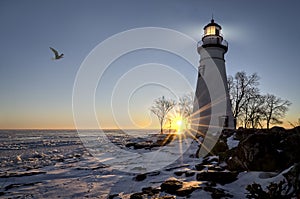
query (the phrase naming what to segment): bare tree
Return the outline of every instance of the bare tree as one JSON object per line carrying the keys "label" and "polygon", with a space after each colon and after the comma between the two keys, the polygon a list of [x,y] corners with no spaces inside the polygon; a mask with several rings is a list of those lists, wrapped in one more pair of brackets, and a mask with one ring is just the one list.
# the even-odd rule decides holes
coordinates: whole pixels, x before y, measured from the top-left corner
{"label": "bare tree", "polygon": [[162,135],[163,133],[163,124],[165,123],[166,117],[169,111],[176,105],[175,101],[171,99],[167,100],[163,95],[162,97],[154,100],[154,104],[153,105],[150,109],[152,113],[156,115],[159,121],[160,127],[160,131]]}
{"label": "bare tree", "polygon": [[258,127],[262,128],[263,127],[262,122],[264,118],[263,117],[265,101],[265,97],[258,93],[256,94],[251,96],[253,97],[248,98],[247,102],[243,108],[244,121],[244,127],[247,128],[249,127],[254,128],[258,128]]}
{"label": "bare tree", "polygon": [[185,120],[186,120],[185,123],[187,129],[190,122],[190,117],[193,111],[193,107],[194,95],[193,93],[188,93],[179,98],[178,106],[179,108],[179,113],[181,117]]}
{"label": "bare tree", "polygon": [[193,103],[194,97],[193,93],[190,93],[186,94],[179,98],[179,102],[178,103],[180,115],[185,116],[183,117],[188,117],[192,114],[193,110]]}
{"label": "bare tree", "polygon": [[266,121],[267,129],[269,129],[270,124],[282,124],[282,122],[281,120],[285,115],[288,110],[288,108],[291,104],[288,100],[284,100],[271,94],[267,94],[265,97],[264,116]]}
{"label": "bare tree", "polygon": [[293,123],[291,122],[289,122],[290,125],[295,128],[295,127],[300,126],[300,118],[298,118],[298,121]]}
{"label": "bare tree", "polygon": [[236,120],[238,120],[238,117],[241,117],[241,113],[243,109],[247,104],[250,98],[251,99],[259,92],[257,87],[259,84],[258,80],[260,79],[258,75],[255,72],[251,75],[247,76],[247,74],[243,71],[239,72],[238,71],[234,77],[230,76],[228,78],[228,85],[230,97],[231,102],[233,111],[233,115]]}

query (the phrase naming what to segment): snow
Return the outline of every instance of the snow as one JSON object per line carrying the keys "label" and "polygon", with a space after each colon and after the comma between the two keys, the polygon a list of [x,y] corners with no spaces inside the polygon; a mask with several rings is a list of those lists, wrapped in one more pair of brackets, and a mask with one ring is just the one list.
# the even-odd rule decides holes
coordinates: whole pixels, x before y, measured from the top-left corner
{"label": "snow", "polygon": [[235,140],[234,137],[235,139],[235,134],[233,134],[233,135],[227,138],[227,144],[229,148],[229,150],[238,146],[239,142],[239,140]]}
{"label": "snow", "polygon": [[[9,133],[9,138],[3,131],[0,137],[3,141],[0,145],[0,149],[5,146],[6,150],[0,151],[1,163],[1,172],[7,176],[0,176],[1,191],[4,193],[4,197],[31,197],[32,193],[37,198],[43,198],[47,197],[52,198],[82,198],[86,197],[95,198],[107,198],[108,195],[117,194],[124,199],[129,198],[132,193],[139,192],[145,187],[159,187],[163,182],[171,177],[175,177],[184,182],[193,182],[198,171],[194,171],[195,165],[203,162],[203,158],[195,158],[191,156],[198,148],[198,143],[192,141],[191,145],[181,157],[174,162],[156,171],[149,170],[145,170],[141,159],[129,159],[121,166],[125,166],[129,169],[134,168],[142,172],[146,171],[146,178],[141,181],[136,181],[135,178],[137,174],[124,172],[102,164],[98,159],[90,155],[82,146],[74,132],[45,132],[33,134],[29,132],[24,132],[30,135],[30,140],[19,139],[20,133],[17,134]],[[246,190],[246,186],[255,182],[261,184],[264,189],[272,182],[278,182],[285,178],[283,174],[289,171],[291,167],[280,173],[268,172],[243,172],[238,175],[238,179],[230,184],[223,185],[218,185],[214,188],[220,188],[233,195],[233,198],[245,198]],[[165,156],[177,156],[180,150],[176,146],[167,151],[166,148],[161,149],[163,156],[155,156],[156,160],[162,161]],[[190,198],[211,198],[211,193],[200,189],[195,191],[191,194]],[[228,138],[227,143],[230,149],[236,147],[239,142],[232,136]],[[177,171],[195,172],[196,174],[188,177],[184,175],[178,176],[173,173]],[[204,160],[212,161],[219,158],[217,156],[210,156]],[[149,150],[141,149],[139,153],[149,153]],[[115,161],[121,161],[122,156],[118,156]],[[161,162],[173,161],[166,158]],[[176,145],[178,141],[175,141],[170,147]],[[20,149],[14,149],[17,144]],[[31,137],[37,136],[37,140]],[[155,160],[152,164],[158,164]],[[184,197],[176,197],[179,199]]]}
{"label": "snow", "polygon": [[261,185],[263,189],[267,189],[266,188],[271,182],[275,182],[277,183],[284,179],[285,179],[283,175],[285,173],[289,171],[292,167],[291,167],[287,169],[278,174],[279,173],[271,172],[243,172],[238,175],[238,179],[235,181],[229,184],[219,187],[226,190],[230,193],[234,195],[233,199],[245,198],[245,194],[247,193],[246,188],[249,184],[257,183]]}

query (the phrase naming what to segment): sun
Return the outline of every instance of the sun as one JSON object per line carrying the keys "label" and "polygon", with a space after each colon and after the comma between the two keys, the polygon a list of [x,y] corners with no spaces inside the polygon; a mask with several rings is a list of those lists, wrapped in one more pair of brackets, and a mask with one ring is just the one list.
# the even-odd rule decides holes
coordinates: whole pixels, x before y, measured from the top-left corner
{"label": "sun", "polygon": [[175,129],[177,134],[181,134],[184,133],[185,130],[188,130],[186,129],[187,127],[187,123],[183,117],[179,116],[175,118],[174,117]]}

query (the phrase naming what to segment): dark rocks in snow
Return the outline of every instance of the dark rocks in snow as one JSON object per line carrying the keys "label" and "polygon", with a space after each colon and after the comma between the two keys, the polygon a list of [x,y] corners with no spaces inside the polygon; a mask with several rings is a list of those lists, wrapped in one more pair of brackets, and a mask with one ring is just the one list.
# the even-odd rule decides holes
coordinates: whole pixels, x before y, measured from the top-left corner
{"label": "dark rocks in snow", "polygon": [[161,190],[167,192],[165,193],[175,194],[177,190],[183,187],[183,182],[175,178],[170,178],[168,179],[164,182],[161,184]]}
{"label": "dark rocks in snow", "polygon": [[129,139],[125,145],[125,147],[129,148],[138,149],[150,149],[159,147],[167,145],[177,138],[177,134],[154,134],[145,138],[141,138]]}
{"label": "dark rocks in snow", "polygon": [[206,165],[202,163],[200,164],[195,165],[195,169],[198,171],[207,170],[219,171],[223,171],[226,169],[218,165],[214,165],[210,164]]}
{"label": "dark rocks in snow", "polygon": [[154,198],[157,199],[176,199],[176,196],[161,196],[163,197]]}
{"label": "dark rocks in snow", "polygon": [[142,192],[145,194],[147,194],[149,196],[154,196],[154,195],[159,193],[160,191],[160,189],[151,187],[144,187],[146,188],[142,188]]}
{"label": "dark rocks in snow", "polygon": [[293,187],[294,191],[294,194],[298,197],[296,198],[300,198],[300,163],[295,163],[297,164],[294,164],[293,168],[292,168],[286,173],[282,175],[288,180],[286,181]]}
{"label": "dark rocks in snow", "polygon": [[112,194],[108,196],[108,199],[114,199],[120,195],[118,194]]}
{"label": "dark rocks in snow", "polygon": [[173,164],[171,167],[164,169],[167,171],[171,171],[176,169],[188,167],[190,165],[188,164],[182,164],[180,165],[175,166]]}
{"label": "dark rocks in snow", "polygon": [[144,194],[142,193],[133,193],[130,197],[130,199],[143,199],[144,198]]}
{"label": "dark rocks in snow", "polygon": [[199,183],[194,181],[190,182],[184,182],[183,187],[177,190],[176,189],[176,194],[177,196],[186,197],[188,196],[197,189],[200,189]]}
{"label": "dark rocks in snow", "polygon": [[[236,170],[247,169],[245,170],[268,171],[275,171],[282,168],[282,158],[280,154],[277,150],[277,145],[280,141],[279,137],[263,133],[265,134],[255,134],[251,135],[240,143],[236,150],[236,156],[239,161],[233,162],[230,159],[227,163],[231,170],[233,166],[237,166]],[[232,159],[233,161],[237,159]]]}
{"label": "dark rocks in snow", "polygon": [[142,181],[146,179],[147,177],[147,175],[145,174],[137,174],[134,178],[135,181]]}
{"label": "dark rocks in snow", "polygon": [[185,177],[190,177],[195,175],[195,171],[191,170],[178,170],[180,171],[176,171],[173,173],[177,176],[181,176],[185,175]]}
{"label": "dark rocks in snow", "polygon": [[135,181],[142,181],[146,179],[148,175],[149,176],[155,176],[160,174],[160,171],[155,171],[151,172],[138,174],[133,178]]}
{"label": "dark rocks in snow", "polygon": [[[245,131],[238,130],[237,135],[241,140],[237,148],[230,150],[223,155],[223,157],[226,161],[228,165],[228,169],[238,171],[248,170],[253,171],[279,171],[289,167],[294,163],[300,161],[300,135],[296,128],[289,130],[285,130],[280,127],[274,127],[269,130],[243,130]],[[230,153],[230,155],[226,155],[226,153]]]}
{"label": "dark rocks in snow", "polygon": [[280,144],[281,150],[281,155],[285,158],[281,160],[284,161],[285,165],[284,164],[285,168],[286,168],[294,164],[295,163],[300,162],[300,132],[297,131],[297,128],[292,129],[294,130],[288,131],[286,132],[287,136],[282,140]]}
{"label": "dark rocks in snow", "polygon": [[207,166],[202,163],[198,164],[196,164],[195,167],[196,170],[200,171],[206,168],[206,167]]}
{"label": "dark rocks in snow", "polygon": [[217,142],[211,151],[210,154],[214,155],[227,151],[229,149],[227,145],[227,143],[220,139],[220,140],[217,141]]}
{"label": "dark rocks in snow", "polygon": [[178,196],[185,197],[189,196],[192,192],[196,190],[201,188],[200,185],[201,183],[196,181],[184,182],[179,180],[175,178],[170,178],[161,184],[161,191],[163,191],[170,194],[174,194]]}
{"label": "dark rocks in snow", "polygon": [[210,181],[216,183],[222,184],[222,185],[230,183],[236,180],[237,178],[238,173],[237,172],[221,171],[217,171],[210,170],[206,171],[203,171],[197,174],[196,179],[199,181]]}

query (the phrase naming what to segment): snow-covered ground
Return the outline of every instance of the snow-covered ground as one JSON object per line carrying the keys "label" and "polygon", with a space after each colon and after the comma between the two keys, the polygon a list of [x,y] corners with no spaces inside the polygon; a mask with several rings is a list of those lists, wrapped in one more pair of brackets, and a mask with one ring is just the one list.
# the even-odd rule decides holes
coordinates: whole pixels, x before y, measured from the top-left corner
{"label": "snow-covered ground", "polygon": [[237,147],[239,143],[239,142],[240,141],[235,139],[235,134],[231,135],[231,136],[227,138],[227,144],[229,149],[231,149]]}
{"label": "snow-covered ground", "polygon": [[[146,187],[160,188],[161,184],[170,177],[174,177],[179,180],[185,182],[192,182],[196,181],[197,173],[202,172],[195,169],[196,165],[203,163],[204,159],[193,156],[198,147],[197,142],[187,142],[183,140],[176,140],[169,144],[170,149],[162,148],[163,156],[156,158],[152,155],[151,167],[147,167],[143,162],[138,162],[142,159],[132,159],[119,169],[112,165],[105,165],[102,161],[97,158],[92,156],[82,143],[76,131],[23,131],[0,131],[0,157],[1,161],[0,178],[0,197],[7,198],[82,198],[86,197],[93,198],[129,198],[132,193],[139,192]],[[279,174],[275,173],[257,172],[248,172],[240,173],[237,180],[231,183],[223,185],[217,184],[214,188],[219,188],[230,194],[235,198],[245,198],[246,186],[254,182],[261,184],[265,187],[271,182],[277,182],[283,179],[282,173],[287,172],[287,170]],[[123,137],[118,135],[114,136],[117,132],[109,132],[110,139],[124,150],[127,137]],[[211,198],[211,193],[201,189],[196,189],[190,196],[190,198]],[[138,154],[142,154],[162,150],[155,147],[151,149],[142,149],[136,150]],[[231,148],[236,147],[238,143],[232,136],[228,138],[227,145]],[[219,157],[211,156],[205,160],[215,165],[214,159]],[[135,168],[140,168],[140,172],[127,172],[125,167],[130,169]],[[199,186],[204,186],[205,182],[199,182]],[[159,196],[169,195],[162,192]],[[159,169],[153,169],[156,163]],[[121,161],[119,156],[113,158]],[[203,170],[209,170],[209,165]],[[174,156],[170,159],[165,156]],[[189,144],[189,146],[184,146],[184,143]],[[185,152],[181,157],[181,151]],[[132,148],[127,151],[134,151]],[[177,196],[176,198],[186,198]]]}

